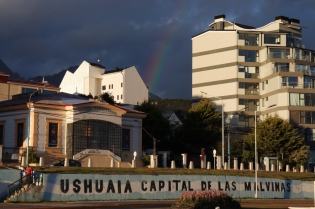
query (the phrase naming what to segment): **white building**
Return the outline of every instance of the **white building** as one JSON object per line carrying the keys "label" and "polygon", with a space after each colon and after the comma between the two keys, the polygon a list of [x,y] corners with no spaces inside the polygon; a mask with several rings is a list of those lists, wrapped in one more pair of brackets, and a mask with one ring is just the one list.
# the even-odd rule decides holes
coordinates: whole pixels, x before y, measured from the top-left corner
{"label": "white building", "polygon": [[92,96],[97,96],[101,93],[109,92],[113,96],[116,103],[134,104],[135,105],[139,104],[148,99],[148,89],[134,66],[128,68],[122,69],[117,69],[110,71],[106,71],[104,67],[100,64],[83,61],[82,63],[74,73],[67,71],[60,85],[61,92],[65,92],[71,94],[78,93],[87,95],[92,94]]}
{"label": "white building", "polygon": [[267,116],[277,114],[284,119],[304,127],[301,131],[305,136],[306,143],[311,146],[311,153],[315,147],[315,50],[309,49],[302,42],[302,27],[299,20],[278,15],[275,20],[259,28],[244,25],[226,20],[224,15],[215,16],[214,22],[209,25],[211,29],[192,37],[192,98],[208,97],[220,107],[223,105],[225,115],[234,114],[233,123],[236,122],[237,126],[254,127],[254,116],[256,111],[258,118],[263,119]]}

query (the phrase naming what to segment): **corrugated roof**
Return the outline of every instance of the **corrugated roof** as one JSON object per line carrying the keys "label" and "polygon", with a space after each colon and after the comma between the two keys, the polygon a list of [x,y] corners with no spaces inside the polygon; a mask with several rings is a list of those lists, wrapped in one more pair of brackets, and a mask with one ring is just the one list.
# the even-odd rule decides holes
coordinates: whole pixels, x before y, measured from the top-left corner
{"label": "corrugated roof", "polygon": [[5,76],[10,76],[10,75],[0,71],[0,75]]}
{"label": "corrugated roof", "polygon": [[9,76],[8,81],[9,82],[19,83],[26,84],[39,86],[43,86],[47,85],[47,87],[52,88],[60,89],[60,88],[51,84],[47,83],[33,81],[23,80],[25,79],[11,78]]}

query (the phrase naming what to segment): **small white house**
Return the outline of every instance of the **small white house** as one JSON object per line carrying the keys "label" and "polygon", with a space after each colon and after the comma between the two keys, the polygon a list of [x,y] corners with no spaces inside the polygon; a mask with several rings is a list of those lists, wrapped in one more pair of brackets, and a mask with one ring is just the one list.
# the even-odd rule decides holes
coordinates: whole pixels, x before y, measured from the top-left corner
{"label": "small white house", "polygon": [[107,71],[104,66],[97,63],[92,63],[84,61],[82,63],[74,73],[67,71],[60,85],[61,90],[59,91],[71,94],[78,93],[87,95],[92,94],[92,96],[97,96],[102,93],[108,92],[113,96],[116,103],[120,103],[137,105],[148,99],[148,89],[138,72],[134,66],[127,68],[123,69],[117,68],[111,71]]}

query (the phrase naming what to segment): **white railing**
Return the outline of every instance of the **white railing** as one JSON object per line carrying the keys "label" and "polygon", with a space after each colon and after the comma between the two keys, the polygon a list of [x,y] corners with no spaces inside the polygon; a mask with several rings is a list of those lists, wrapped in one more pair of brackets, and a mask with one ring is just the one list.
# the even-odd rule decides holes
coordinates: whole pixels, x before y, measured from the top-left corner
{"label": "white railing", "polygon": [[74,155],[73,154],[73,159],[76,160],[81,158],[89,154],[98,154],[107,155],[111,157],[116,160],[116,161],[121,162],[121,158],[109,150],[92,149],[86,149],[82,151]]}

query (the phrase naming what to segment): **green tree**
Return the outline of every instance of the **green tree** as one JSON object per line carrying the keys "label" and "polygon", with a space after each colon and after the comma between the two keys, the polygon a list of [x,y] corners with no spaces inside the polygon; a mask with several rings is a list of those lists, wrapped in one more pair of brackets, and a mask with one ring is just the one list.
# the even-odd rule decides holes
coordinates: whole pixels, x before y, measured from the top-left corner
{"label": "green tree", "polygon": [[147,113],[147,116],[143,120],[142,126],[145,130],[142,131],[142,144],[144,149],[152,149],[153,147],[153,136],[156,140],[156,146],[157,150],[170,150],[170,146],[169,142],[170,140],[169,136],[171,133],[171,127],[169,121],[163,115],[159,108],[153,103],[149,101],[144,101],[142,104],[135,106],[135,110],[141,111]]}
{"label": "green tree", "polygon": [[221,113],[215,108],[214,104],[207,99],[201,99],[197,105],[191,107],[183,121],[183,125],[181,127],[181,134],[182,138],[180,147],[184,150],[183,151],[195,154],[200,153],[201,148],[205,148],[206,153],[208,156],[212,156],[212,149],[216,148],[217,142],[221,141],[221,136],[222,122]]}
{"label": "green tree", "polygon": [[114,97],[110,92],[106,92],[104,93],[99,97],[103,99],[103,101],[104,101],[110,104],[114,104],[115,103],[114,98]]}
{"label": "green tree", "polygon": [[[302,136],[298,134],[296,128],[286,120],[284,120],[277,115],[273,116],[268,116],[265,120],[257,122],[256,128],[256,132],[257,147],[258,157],[277,157],[281,160],[283,154],[283,161],[292,165],[301,165],[306,163],[307,159],[308,148],[305,144]],[[255,130],[253,129],[251,133],[247,135],[244,139],[244,143],[243,160],[245,162],[254,161],[255,152]]]}

